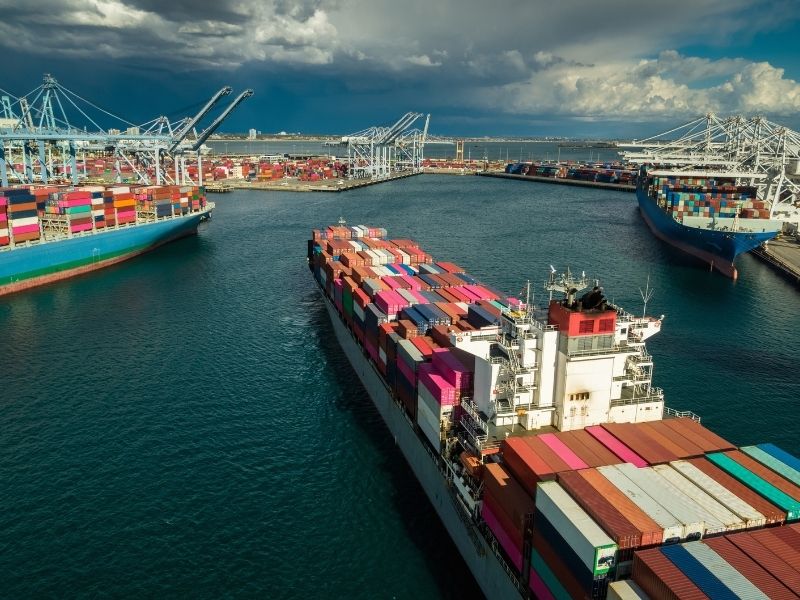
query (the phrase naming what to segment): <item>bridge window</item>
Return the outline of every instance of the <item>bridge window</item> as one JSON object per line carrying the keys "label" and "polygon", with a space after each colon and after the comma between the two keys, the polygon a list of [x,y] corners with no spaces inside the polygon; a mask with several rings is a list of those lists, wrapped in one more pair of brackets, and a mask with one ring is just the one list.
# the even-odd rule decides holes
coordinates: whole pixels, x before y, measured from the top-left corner
{"label": "bridge window", "polygon": [[593,327],[594,323],[593,320],[582,320],[579,324],[579,333],[585,334],[593,332]]}
{"label": "bridge window", "polygon": [[613,331],[614,327],[614,319],[601,319],[599,325],[599,332],[609,332]]}

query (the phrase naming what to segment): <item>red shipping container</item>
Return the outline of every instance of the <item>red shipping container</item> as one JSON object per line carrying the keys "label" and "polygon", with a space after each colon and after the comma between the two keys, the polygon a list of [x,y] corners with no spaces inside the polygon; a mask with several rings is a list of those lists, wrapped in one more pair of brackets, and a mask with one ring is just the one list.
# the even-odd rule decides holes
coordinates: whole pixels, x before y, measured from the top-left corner
{"label": "red shipping container", "polygon": [[653,600],[708,600],[707,596],[685,575],[668,559],[662,554],[658,548],[648,549],[634,553],[632,572],[632,580]]}

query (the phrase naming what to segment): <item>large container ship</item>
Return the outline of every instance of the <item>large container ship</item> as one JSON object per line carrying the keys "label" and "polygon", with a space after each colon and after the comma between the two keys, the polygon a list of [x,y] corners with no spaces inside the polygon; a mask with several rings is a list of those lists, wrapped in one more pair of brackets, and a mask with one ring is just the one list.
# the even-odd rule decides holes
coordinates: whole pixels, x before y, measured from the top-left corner
{"label": "large container ship", "polygon": [[203,189],[197,186],[29,186],[0,189],[0,295],[16,292],[109,266],[153,249],[172,240],[196,233],[199,222],[209,217],[214,205],[206,201]]}
{"label": "large container ship", "polygon": [[451,262],[436,262],[412,240],[387,238],[385,229],[340,224],[312,231],[307,258],[340,345],[487,598],[800,598],[800,525],[791,522],[800,520],[800,460],[781,449],[766,443],[738,449],[700,424],[698,416],[665,408],[663,391],[652,385],[653,363],[644,342],[660,331],[661,319],[635,316],[606,300],[602,289],[581,278],[552,274],[547,284],[552,296],[546,307],[537,308],[524,299],[505,296],[482,284]]}
{"label": "large container ship", "polygon": [[654,234],[664,241],[702,260],[726,276],[736,279],[738,275],[735,263],[737,256],[753,249],[776,236],[783,224],[770,218],[770,212],[765,203],[757,198],[755,188],[737,184],[735,174],[702,171],[690,172],[662,171],[656,170],[648,172],[644,169],[640,173],[636,194],[643,218]]}

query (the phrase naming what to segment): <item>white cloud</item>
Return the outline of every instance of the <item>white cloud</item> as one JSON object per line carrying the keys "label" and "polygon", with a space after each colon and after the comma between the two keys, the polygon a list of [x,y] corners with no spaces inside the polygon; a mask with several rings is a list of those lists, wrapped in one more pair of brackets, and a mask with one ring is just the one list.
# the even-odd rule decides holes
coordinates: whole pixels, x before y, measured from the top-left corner
{"label": "white cloud", "polygon": [[428,55],[423,54],[421,55],[415,55],[409,56],[405,58],[405,62],[406,62],[412,65],[424,67],[438,67],[443,64],[440,62],[436,62],[432,61]]}
{"label": "white cloud", "polygon": [[[682,56],[675,52],[663,52],[658,59],[595,66],[559,64],[532,74],[527,80],[484,90],[479,101],[486,108],[503,104],[511,112],[521,114],[551,114],[598,119],[653,119],[696,115],[711,111],[722,114],[759,112],[780,115],[789,115],[800,111],[800,83],[784,77],[784,71],[769,64],[749,62],[742,59],[722,59],[718,61]],[[695,87],[692,83],[719,76],[727,77],[722,83]]]}

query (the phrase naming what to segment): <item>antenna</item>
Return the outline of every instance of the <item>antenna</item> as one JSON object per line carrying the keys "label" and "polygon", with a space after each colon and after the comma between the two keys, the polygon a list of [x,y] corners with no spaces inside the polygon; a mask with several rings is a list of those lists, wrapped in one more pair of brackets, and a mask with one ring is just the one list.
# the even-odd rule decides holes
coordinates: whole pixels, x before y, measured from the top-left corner
{"label": "antenna", "polygon": [[651,289],[649,285],[649,281],[650,277],[648,273],[647,279],[646,286],[645,290],[639,289],[640,294],[643,300],[643,318],[646,317],[647,305],[650,300],[653,296],[655,292],[655,289]]}

